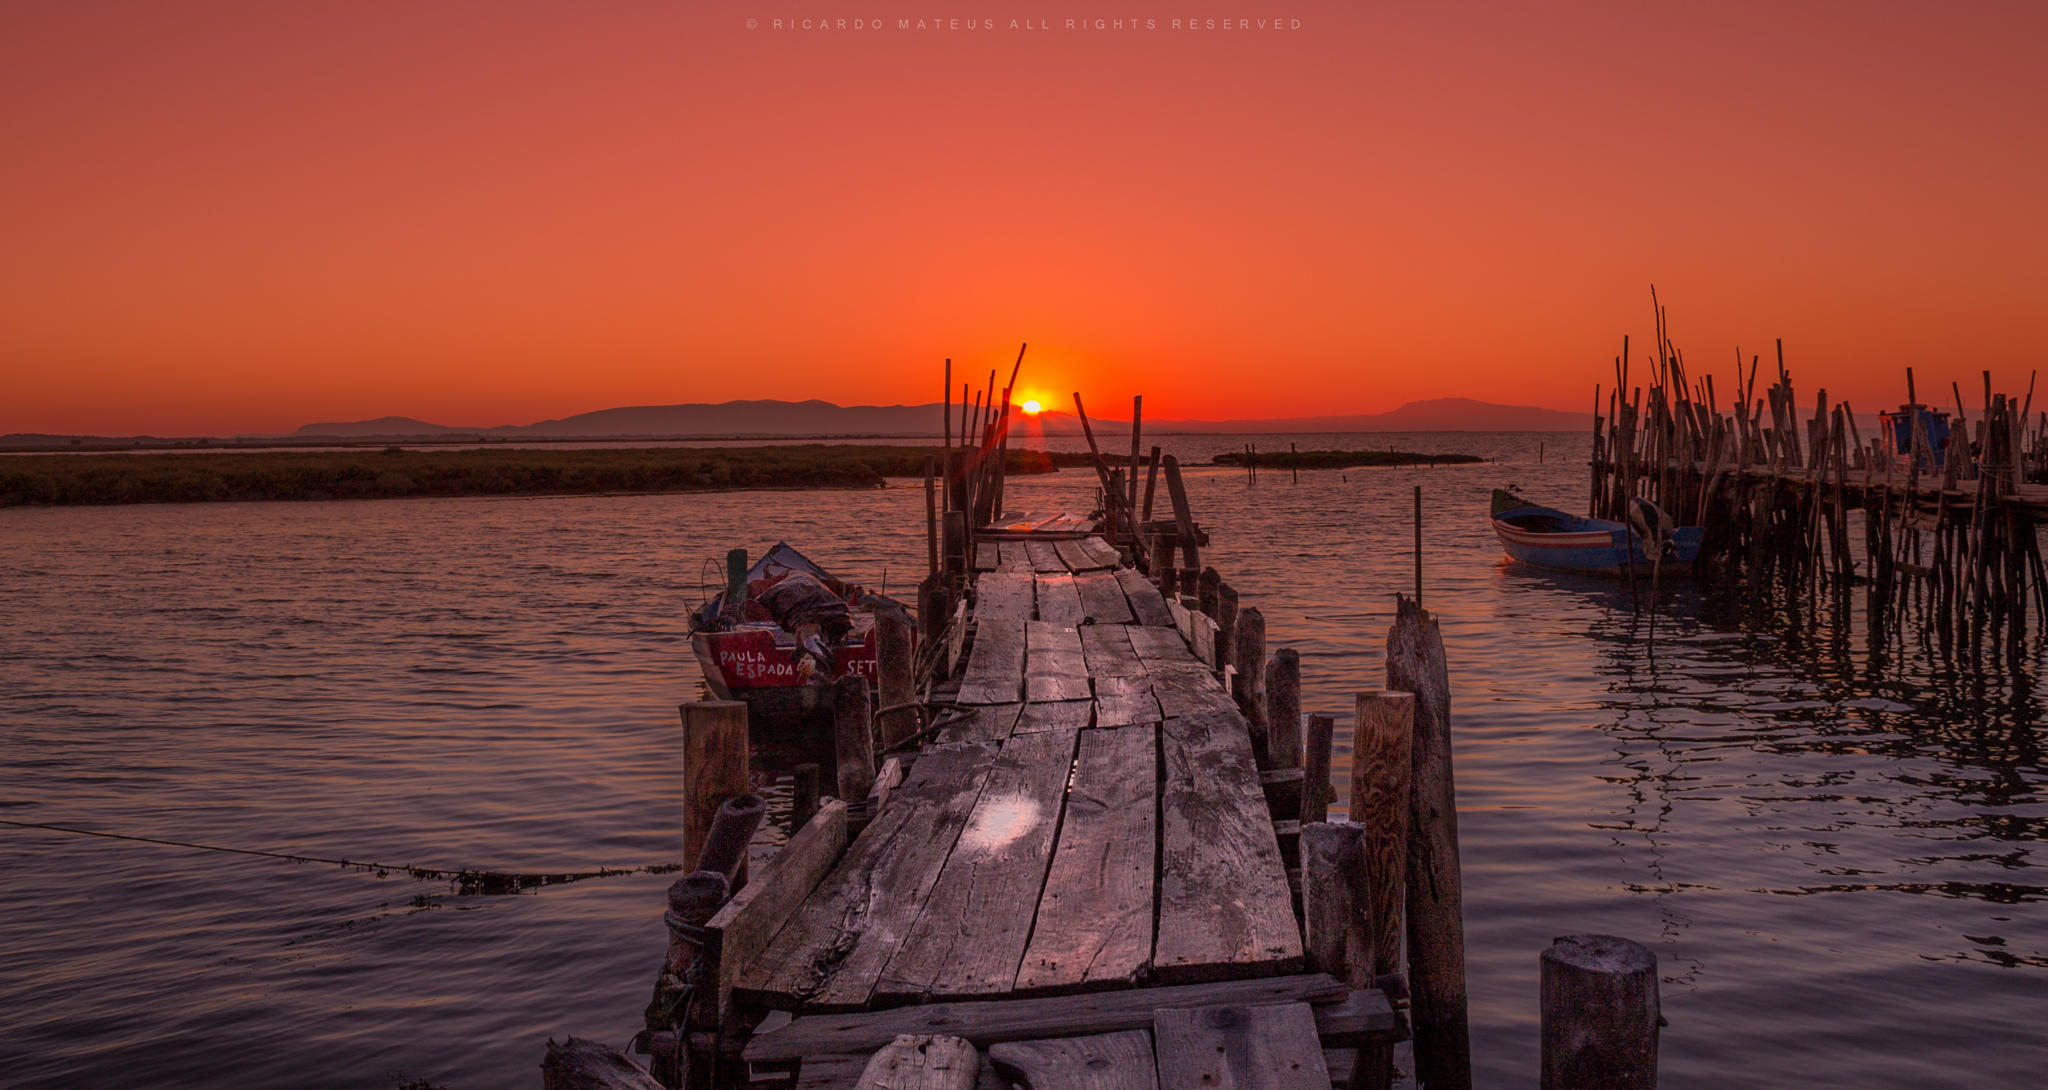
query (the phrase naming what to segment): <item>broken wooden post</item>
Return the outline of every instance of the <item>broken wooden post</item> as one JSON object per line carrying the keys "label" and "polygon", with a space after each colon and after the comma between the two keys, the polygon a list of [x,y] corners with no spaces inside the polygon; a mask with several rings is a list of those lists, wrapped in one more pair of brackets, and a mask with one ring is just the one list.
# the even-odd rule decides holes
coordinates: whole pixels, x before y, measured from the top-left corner
{"label": "broken wooden post", "polygon": [[746,704],[736,701],[706,701],[680,705],[684,737],[684,825],[683,860],[690,865],[701,853],[717,811],[727,799],[750,793]]}
{"label": "broken wooden post", "polygon": [[882,744],[885,749],[894,749],[922,728],[922,713],[916,702],[914,670],[915,656],[915,633],[907,613],[899,609],[884,606],[875,610],[877,652],[878,698],[882,710],[878,715]]}
{"label": "broken wooden post", "polygon": [[1260,769],[1274,768],[1270,754],[1266,701],[1264,697],[1266,665],[1265,630],[1262,612],[1256,607],[1246,607],[1236,617],[1232,660],[1238,667],[1232,681],[1232,694],[1248,723],[1255,757]]}
{"label": "broken wooden post", "polygon": [[696,871],[714,871],[725,875],[730,881],[730,888],[735,891],[744,885],[748,847],[753,836],[766,817],[767,803],[759,794],[745,794],[726,799],[716,812],[702,851],[695,863]]}
{"label": "broken wooden post", "polygon": [[876,770],[872,723],[872,710],[865,680],[849,673],[840,677],[833,683],[834,740],[837,796],[851,803],[864,799],[874,780]]}
{"label": "broken wooden post", "polygon": [[1604,935],[1560,936],[1541,956],[1541,1090],[1653,1090],[1656,1085],[1660,1006],[1655,953],[1635,941]]}
{"label": "broken wooden post", "polygon": [[1439,625],[1416,601],[1397,596],[1397,615],[1388,637],[1386,663],[1388,687],[1415,693],[1409,840],[1406,873],[1408,958],[1418,1080],[1435,1090],[1466,1090],[1472,1085],[1464,967],[1461,878],[1449,715],[1448,673]]}
{"label": "broken wooden post", "polygon": [[817,763],[807,762],[795,765],[792,770],[793,779],[791,813],[789,827],[792,832],[803,827],[816,811],[820,797],[820,767]]}
{"label": "broken wooden post", "polygon": [[1308,717],[1304,761],[1304,782],[1301,820],[1305,823],[1325,821],[1333,793],[1330,781],[1330,767],[1334,730],[1334,716],[1316,714]]}
{"label": "broken wooden post", "polygon": [[1326,972],[1355,989],[1372,986],[1375,959],[1372,945],[1371,888],[1365,824],[1354,821],[1305,823],[1301,826],[1300,857],[1305,950],[1311,971]]}
{"label": "broken wooden post", "polygon": [[1265,693],[1267,747],[1269,756],[1269,767],[1277,769],[1303,768],[1300,657],[1297,650],[1283,647],[1275,652],[1267,665]]}
{"label": "broken wooden post", "polygon": [[1401,949],[1406,896],[1405,884],[1410,806],[1414,696],[1404,692],[1377,691],[1357,694],[1350,808],[1351,818],[1365,825],[1371,889],[1368,914],[1373,923],[1373,974],[1402,972]]}
{"label": "broken wooden post", "polygon": [[646,1041],[652,1076],[663,1086],[680,1087],[687,1085],[690,1064],[686,1040],[689,1012],[683,1005],[690,996],[686,983],[704,951],[702,926],[714,916],[727,899],[729,884],[726,874],[715,871],[696,871],[678,878],[667,890],[668,909],[664,917],[669,937],[664,972],[645,1014]]}

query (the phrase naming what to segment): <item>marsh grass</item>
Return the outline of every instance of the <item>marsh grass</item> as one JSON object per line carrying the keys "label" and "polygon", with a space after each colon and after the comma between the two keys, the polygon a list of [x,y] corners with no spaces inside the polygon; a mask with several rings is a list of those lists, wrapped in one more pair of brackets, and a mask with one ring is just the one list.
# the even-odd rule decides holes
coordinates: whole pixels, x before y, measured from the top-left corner
{"label": "marsh grass", "polygon": [[[65,454],[0,456],[0,506],[668,492],[805,488],[879,488],[890,477],[922,477],[927,457],[938,451],[927,447],[807,444],[725,448],[530,449],[289,451],[135,454]],[[1041,451],[1010,451],[1007,468],[1010,473],[1051,473],[1055,466]]]}

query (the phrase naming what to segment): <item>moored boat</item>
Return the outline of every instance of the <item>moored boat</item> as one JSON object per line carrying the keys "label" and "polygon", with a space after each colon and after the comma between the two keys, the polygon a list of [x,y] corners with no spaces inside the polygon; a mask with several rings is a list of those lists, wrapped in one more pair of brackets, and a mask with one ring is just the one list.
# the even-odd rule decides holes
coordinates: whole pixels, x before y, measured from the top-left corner
{"label": "moored boat", "polygon": [[1689,568],[1699,554],[1702,531],[1700,527],[1678,527],[1650,536],[1622,523],[1580,516],[1531,502],[1504,490],[1494,490],[1492,504],[1492,525],[1508,556],[1515,561],[1558,570],[1627,577],[1632,569],[1648,575],[1654,566],[1670,571],[1672,567]]}
{"label": "moored boat", "polygon": [[[708,687],[717,698],[747,702],[755,736],[798,726],[797,721],[830,707],[831,682],[849,674],[875,683],[877,654],[874,618],[864,588],[837,579],[786,543],[778,543],[743,571],[729,574],[729,583],[691,616],[691,643]],[[744,562],[744,552],[736,554],[736,569]]]}

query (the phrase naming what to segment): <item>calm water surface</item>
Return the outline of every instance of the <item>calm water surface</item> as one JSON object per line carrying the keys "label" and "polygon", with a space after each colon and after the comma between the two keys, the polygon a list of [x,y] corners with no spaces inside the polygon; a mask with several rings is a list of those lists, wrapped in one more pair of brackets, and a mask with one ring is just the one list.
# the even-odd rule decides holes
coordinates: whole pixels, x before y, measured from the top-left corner
{"label": "calm water surface", "polygon": [[[1349,716],[1351,692],[1377,686],[1393,591],[1409,585],[1409,489],[1427,492],[1427,604],[1442,618],[1452,671],[1475,1060],[1483,1087],[1534,1084],[1537,955],[1555,934],[1596,929],[1641,939],[1660,954],[1667,1016],[1663,1086],[2037,1086],[2048,1065],[2048,885],[2034,852],[2048,830],[2038,702],[1918,655],[1874,669],[1858,633],[1795,636],[1674,591],[1652,642],[1630,618],[1627,591],[1505,567],[1483,518],[1488,490],[1507,483],[1575,508],[1586,490],[1577,436],[1295,436],[1306,445],[1474,451],[1500,460],[1471,467],[1280,474],[1195,471],[1191,500],[1215,540],[1206,554],[1266,616],[1272,642],[1302,650],[1308,707]],[[0,520],[0,819],[382,864],[553,871],[672,862],[680,836],[676,705],[698,689],[684,631],[704,559],[786,538],[846,575],[901,590],[922,573],[922,487],[874,491],[4,510]],[[418,1078],[457,1088],[536,1085],[543,1040],[572,1032],[622,1044],[637,1028],[660,949],[663,875],[602,878],[516,896],[468,896],[409,875],[0,827],[0,1085],[28,1087],[391,1087]],[[1077,508],[1093,494],[1093,479],[1071,472],[1011,482],[1012,506]],[[1242,437],[1173,437],[1168,448],[1198,461]],[[2042,664],[2032,650],[2012,669],[2031,679]]]}

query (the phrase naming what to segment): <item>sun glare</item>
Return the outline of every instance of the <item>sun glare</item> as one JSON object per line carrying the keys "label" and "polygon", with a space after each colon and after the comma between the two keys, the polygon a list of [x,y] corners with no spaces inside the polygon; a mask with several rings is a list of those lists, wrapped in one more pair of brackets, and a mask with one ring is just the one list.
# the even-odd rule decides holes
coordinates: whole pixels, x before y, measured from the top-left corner
{"label": "sun glare", "polygon": [[1036,399],[1030,399],[1024,401],[1021,406],[1023,412],[1029,415],[1036,415],[1040,413],[1042,409],[1042,405],[1040,401]]}

